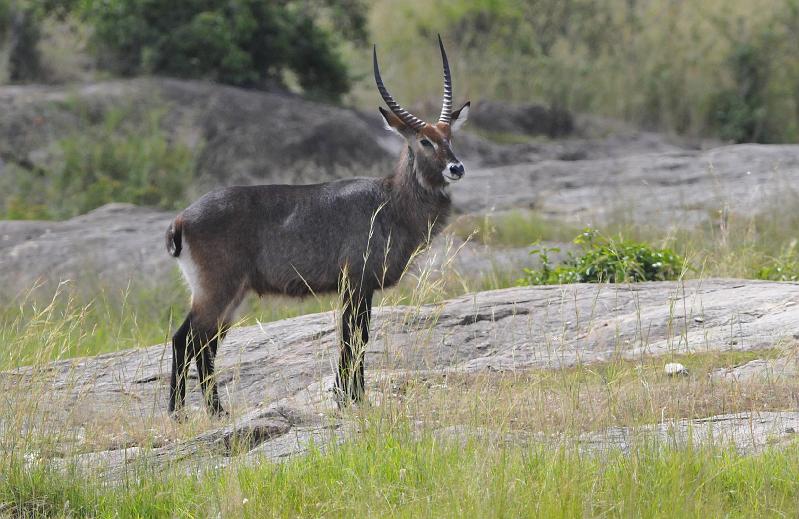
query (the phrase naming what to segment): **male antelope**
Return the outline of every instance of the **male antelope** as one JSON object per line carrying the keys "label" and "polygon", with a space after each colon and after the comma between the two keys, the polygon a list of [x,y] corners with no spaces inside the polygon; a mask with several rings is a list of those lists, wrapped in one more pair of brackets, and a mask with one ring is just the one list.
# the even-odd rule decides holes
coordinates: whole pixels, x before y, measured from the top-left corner
{"label": "male antelope", "polygon": [[185,378],[191,358],[195,358],[206,405],[212,414],[224,415],[213,374],[217,346],[234,319],[235,310],[249,291],[297,296],[338,290],[344,292],[340,354],[335,388],[340,406],[364,397],[364,347],[368,340],[373,291],[396,284],[416,249],[443,226],[451,207],[448,185],[464,176],[464,168],[451,149],[451,135],[467,119],[469,102],[453,113],[451,76],[446,54],[439,36],[444,76],[443,106],[437,123],[428,124],[401,107],[392,97],[381,80],[375,47],[373,57],[374,75],[378,90],[390,111],[379,108],[387,127],[407,141],[392,175],[382,178],[353,178],[312,185],[271,185],[230,187],[207,193],[177,216],[166,233],[167,250],[178,262],[192,292],[191,309],[174,336],[169,411],[175,417],[185,399]]}

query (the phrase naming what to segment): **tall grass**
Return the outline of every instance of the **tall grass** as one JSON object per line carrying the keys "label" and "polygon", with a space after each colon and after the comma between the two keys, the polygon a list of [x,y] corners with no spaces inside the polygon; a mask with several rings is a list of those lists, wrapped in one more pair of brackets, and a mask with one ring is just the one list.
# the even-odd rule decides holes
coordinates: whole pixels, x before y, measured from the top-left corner
{"label": "tall grass", "polygon": [[429,434],[417,435],[404,423],[391,428],[368,425],[354,440],[281,463],[263,462],[198,472],[133,470],[122,484],[109,486],[96,476],[69,469],[65,472],[49,469],[45,464],[5,458],[0,483],[1,511],[18,516],[167,517],[335,517],[355,514],[368,517],[790,517],[799,513],[799,499],[795,482],[799,474],[799,453],[796,446],[748,457],[724,447],[698,447],[674,448],[642,444],[627,455],[615,449],[602,453],[582,453],[573,447],[515,446],[474,440],[458,443]]}

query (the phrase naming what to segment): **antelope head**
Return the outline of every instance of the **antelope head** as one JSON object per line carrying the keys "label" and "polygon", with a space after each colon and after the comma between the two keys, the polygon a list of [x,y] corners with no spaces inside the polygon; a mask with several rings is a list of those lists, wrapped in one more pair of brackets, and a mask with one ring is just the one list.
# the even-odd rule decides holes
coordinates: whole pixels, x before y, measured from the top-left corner
{"label": "antelope head", "polygon": [[462,178],[465,172],[463,164],[455,155],[451,146],[452,133],[458,130],[467,120],[470,103],[466,102],[459,110],[452,111],[452,86],[451,75],[447,57],[440,35],[438,39],[443,64],[444,86],[442,108],[439,120],[433,124],[424,121],[409,112],[396,102],[384,85],[381,78],[375,45],[373,56],[374,75],[377,87],[390,112],[381,107],[379,109],[388,129],[397,133],[406,139],[409,152],[412,156],[417,177],[421,184],[429,189],[439,189]]}

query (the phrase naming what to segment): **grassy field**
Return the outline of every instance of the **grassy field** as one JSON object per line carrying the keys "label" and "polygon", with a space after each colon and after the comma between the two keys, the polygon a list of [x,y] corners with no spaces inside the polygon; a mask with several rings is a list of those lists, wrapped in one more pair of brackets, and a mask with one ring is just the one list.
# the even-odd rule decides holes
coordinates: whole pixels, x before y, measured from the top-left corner
{"label": "grassy field", "polygon": [[726,448],[696,448],[674,449],[643,444],[628,455],[617,451],[586,455],[567,445],[557,448],[504,446],[469,440],[464,444],[445,441],[428,434],[420,438],[398,423],[393,429],[367,428],[354,440],[278,464],[266,462],[193,473],[151,471],[134,468],[124,483],[111,488],[96,477],[82,473],[56,473],[40,465],[6,457],[0,482],[0,513],[19,516],[168,517],[333,517],[355,514],[370,517],[789,517],[799,514],[799,498],[796,481],[799,476],[799,451],[796,446],[746,457]]}
{"label": "grassy field", "polygon": [[[611,361],[559,369],[463,374],[403,374],[373,392],[373,405],[343,412],[327,412],[322,418],[353,425],[343,442],[318,442],[307,453],[279,462],[245,456],[203,461],[181,459],[163,467],[131,462],[122,481],[109,481],[94,467],[78,464],[76,456],[134,445],[145,453],[167,442],[184,442],[221,425],[202,413],[183,424],[158,416],[112,415],[106,422],[86,425],[54,420],[47,412],[48,388],[9,384],[0,399],[0,517],[337,517],[354,514],[375,517],[799,517],[799,446],[795,435],[783,435],[758,452],[742,452],[726,442],[634,441],[629,451],[582,441],[610,431],[738,412],[754,414],[796,408],[799,381],[788,378],[756,379],[740,383],[711,377],[714,372],[756,359],[794,358],[797,344],[789,341],[766,350],[713,352]],[[799,3],[795,0],[689,2],[550,0],[449,0],[438,2],[373,0],[367,14],[371,35],[379,46],[385,80],[399,100],[423,116],[439,111],[440,80],[434,34],[443,33],[453,66],[456,101],[488,99],[528,102],[613,117],[681,135],[717,137],[727,141],[795,142],[799,133]],[[133,107],[122,107],[97,120],[81,119],[83,127],[55,143],[59,159],[41,176],[8,164],[0,213],[8,218],[66,218],[115,199],[174,209],[187,199],[199,152],[171,139],[162,128],[164,113],[157,106],[136,116]],[[47,373],[47,362],[165,343],[187,310],[188,292],[176,275],[166,283],[133,282],[120,290],[91,283],[48,285],[0,301],[0,371],[31,365]],[[605,236],[671,248],[687,260],[683,278],[730,277],[798,281],[799,199],[788,190],[768,211],[752,216],[736,214],[734,201],[696,229],[666,230],[620,219],[598,230]],[[448,232],[502,254],[503,249],[531,247],[533,242],[569,243],[582,229],[532,212],[515,211],[454,220]],[[398,287],[380,294],[375,304],[417,307],[474,291],[516,286],[521,268],[465,275],[446,260],[441,267],[420,266]],[[240,326],[337,309],[337,297],[328,295],[298,299],[247,300]],[[344,51],[356,84],[344,103],[374,110],[375,96],[367,45]],[[45,57],[66,70],[83,54],[50,45]],[[684,363],[691,375],[671,378],[662,372],[666,360]],[[482,135],[509,144],[528,137],[485,131]],[[455,256],[460,242],[456,240],[438,254]],[[82,412],[97,413],[88,400]]]}

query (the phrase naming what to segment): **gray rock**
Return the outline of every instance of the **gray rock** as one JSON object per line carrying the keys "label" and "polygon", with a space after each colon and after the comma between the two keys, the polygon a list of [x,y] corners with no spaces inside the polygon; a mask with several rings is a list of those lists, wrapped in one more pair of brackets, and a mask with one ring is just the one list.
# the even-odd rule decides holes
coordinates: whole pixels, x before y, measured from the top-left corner
{"label": "gray rock", "polygon": [[226,185],[258,182],[285,183],[315,182],[357,174],[370,175],[390,168],[391,158],[368,123],[355,111],[309,101],[290,94],[253,91],[201,82],[154,78],[113,81],[66,87],[0,86],[0,157],[29,169],[37,164],[46,165],[57,160],[54,145],[58,140],[102,121],[108,111],[113,108],[128,110],[142,117],[154,109],[164,112],[162,123],[167,136],[192,148],[201,150],[197,166],[204,188]]}
{"label": "gray rock", "polygon": [[493,101],[485,100],[475,105],[470,114],[470,119],[473,125],[483,130],[515,134],[538,135],[545,135],[551,137],[560,137],[568,135],[574,132],[575,128],[573,115],[566,110],[534,104],[513,104],[501,101]]}
{"label": "gray rock", "polygon": [[63,222],[45,221],[0,221],[0,285],[7,297],[29,289],[38,283],[55,284],[66,279],[86,290],[95,290],[99,285],[107,289],[124,287],[132,280],[151,280],[154,284],[167,278],[175,267],[165,251],[164,234],[174,214],[137,207],[129,204],[110,204],[91,212]]}
{"label": "gray rock", "polygon": [[747,144],[721,147],[707,151],[674,151],[575,161],[551,160],[473,171],[461,182],[452,187],[453,197],[460,211],[477,213],[512,208],[528,208],[562,221],[598,225],[628,221],[641,225],[687,227],[717,219],[727,211],[743,215],[752,215],[769,209],[781,200],[799,180],[799,145],[761,145]]}
{"label": "gray rock", "polygon": [[710,374],[714,380],[739,382],[757,382],[766,383],[790,380],[796,380],[799,375],[799,367],[795,356],[787,356],[774,359],[757,359],[735,367],[716,370]]}

